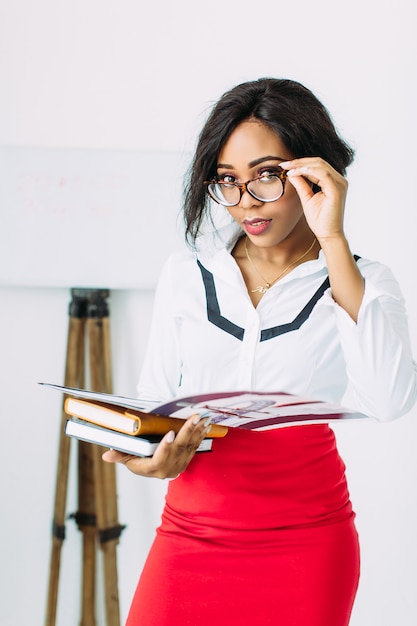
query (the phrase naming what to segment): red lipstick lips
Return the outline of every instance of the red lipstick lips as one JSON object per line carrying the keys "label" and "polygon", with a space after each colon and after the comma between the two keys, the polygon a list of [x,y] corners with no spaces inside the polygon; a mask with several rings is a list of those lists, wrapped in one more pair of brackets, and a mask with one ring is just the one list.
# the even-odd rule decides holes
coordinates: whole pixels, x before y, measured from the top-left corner
{"label": "red lipstick lips", "polygon": [[260,235],[268,229],[272,220],[270,219],[265,219],[254,217],[255,218],[247,219],[249,218],[243,220],[243,224],[248,234],[255,235]]}

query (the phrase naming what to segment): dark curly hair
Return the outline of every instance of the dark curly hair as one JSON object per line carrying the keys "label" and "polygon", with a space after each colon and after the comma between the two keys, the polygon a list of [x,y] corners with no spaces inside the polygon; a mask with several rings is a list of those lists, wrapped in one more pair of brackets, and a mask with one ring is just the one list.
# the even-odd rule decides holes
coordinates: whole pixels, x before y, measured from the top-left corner
{"label": "dark curly hair", "polygon": [[210,217],[210,202],[202,181],[211,179],[217,174],[217,158],[223,146],[233,131],[240,123],[249,118],[254,118],[262,122],[276,132],[287,148],[296,158],[311,156],[321,157],[343,175],[353,159],[354,151],[339,135],[327,110],[311,91],[298,82],[287,79],[262,78],[257,80],[243,83],[226,92],[215,105],[200,134],[194,158],[189,171],[184,191],[184,214],[186,239],[194,244],[205,216]]}

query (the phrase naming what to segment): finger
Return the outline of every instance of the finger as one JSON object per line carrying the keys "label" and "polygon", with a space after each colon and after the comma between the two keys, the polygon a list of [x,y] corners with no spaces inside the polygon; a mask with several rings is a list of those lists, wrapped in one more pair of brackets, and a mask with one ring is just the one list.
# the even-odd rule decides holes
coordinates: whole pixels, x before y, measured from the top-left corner
{"label": "finger", "polygon": [[303,177],[323,189],[323,188],[335,185],[344,188],[347,186],[347,180],[328,163],[319,157],[305,157],[307,158],[296,159],[281,163],[280,166],[287,171],[287,175],[290,179],[293,177]]}
{"label": "finger", "polygon": [[[151,463],[147,469],[148,475],[152,475],[160,477],[175,477],[185,469],[194,455],[203,438],[207,430],[201,422],[199,415],[194,415],[186,421],[176,435],[174,431],[168,432],[162,439],[157,448],[152,458],[148,459]],[[128,465],[129,469],[133,469],[133,464],[129,461]]]}
{"label": "finger", "polygon": [[[145,476],[158,476],[169,458],[169,447],[174,440],[175,436],[175,432],[171,431],[164,436],[152,457],[143,457],[129,454],[112,449],[108,450],[102,454],[103,461],[111,463],[119,463],[125,465],[128,469],[137,474]],[[157,458],[155,462],[155,454]],[[159,456],[157,453],[159,450]]]}
{"label": "finger", "polygon": [[302,203],[304,203],[310,199],[311,197],[315,195],[313,188],[312,182],[308,180],[303,176],[295,176],[288,177],[288,181],[295,189],[299,196]]}
{"label": "finger", "polygon": [[287,176],[290,181],[295,178],[299,179],[303,179],[305,182],[312,183],[320,187],[322,187],[324,177],[328,177],[329,173],[323,171],[318,168],[311,165],[301,165],[297,167],[293,167],[287,171]]}
{"label": "finger", "polygon": [[102,459],[107,462],[115,463],[119,463],[123,465],[133,473],[137,475],[148,477],[160,477],[164,479],[165,475],[162,471],[158,473],[158,468],[153,467],[153,462],[152,457],[143,457],[127,454],[119,451],[109,450],[102,454]]}
{"label": "finger", "polygon": [[211,417],[205,413],[200,414],[195,414],[189,417],[184,424],[182,428],[178,431],[177,436],[177,441],[180,435],[180,440],[184,437],[192,437],[193,435],[200,436],[204,436],[209,425],[211,421]]}
{"label": "finger", "polygon": [[331,168],[331,166],[323,159],[319,157],[302,157],[279,163],[281,168],[287,170],[290,170],[305,167],[327,167]]}
{"label": "finger", "polygon": [[[132,455],[122,455],[118,462],[122,464],[132,472],[138,475],[149,477],[165,478],[172,475],[172,467],[173,463],[170,457],[169,449],[170,443],[170,436],[166,436],[158,445],[152,457],[144,457]],[[176,434],[172,432],[172,439]]]}
{"label": "finger", "polygon": [[[210,418],[206,416],[196,415],[192,415],[185,423],[178,433],[176,434],[175,439],[170,446],[168,451],[169,459],[169,465],[171,470],[170,477],[175,476],[184,471],[194,456],[198,448],[203,440],[207,435],[211,427],[209,424]],[[160,461],[160,449],[154,456],[155,460]]]}
{"label": "finger", "polygon": [[102,459],[107,462],[112,463],[124,463],[131,458],[136,458],[132,455],[111,449],[102,454]]}

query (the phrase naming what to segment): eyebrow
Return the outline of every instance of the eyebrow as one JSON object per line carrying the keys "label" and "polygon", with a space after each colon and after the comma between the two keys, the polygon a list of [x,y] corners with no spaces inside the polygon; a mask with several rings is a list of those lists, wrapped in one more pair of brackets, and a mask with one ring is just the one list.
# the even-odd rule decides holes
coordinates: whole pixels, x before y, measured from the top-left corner
{"label": "eyebrow", "polygon": [[[275,160],[283,162],[284,161],[289,159],[284,158],[284,157],[268,155],[269,156],[261,157],[249,163],[249,168],[255,167],[257,165],[266,161]],[[218,163],[217,166],[218,168],[227,169],[234,169],[233,165],[227,164]]]}

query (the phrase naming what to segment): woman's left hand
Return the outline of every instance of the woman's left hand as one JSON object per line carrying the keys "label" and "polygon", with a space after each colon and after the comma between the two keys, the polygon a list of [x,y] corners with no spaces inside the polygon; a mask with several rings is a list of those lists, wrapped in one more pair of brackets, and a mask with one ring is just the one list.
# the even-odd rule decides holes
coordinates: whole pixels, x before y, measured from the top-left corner
{"label": "woman's left hand", "polygon": [[152,457],[138,457],[114,450],[108,450],[101,456],[105,462],[124,464],[131,472],[145,477],[166,478],[175,478],[186,469],[194,456],[197,449],[209,432],[211,427],[209,423],[209,419],[196,414],[187,419],[176,435],[173,431],[168,432],[162,439]]}
{"label": "woman's left hand", "polygon": [[[305,157],[281,163],[280,166],[287,170],[288,180],[296,190],[300,199],[308,225],[319,241],[324,241],[330,238],[344,236],[343,229],[344,209],[348,186],[347,180],[322,158],[316,157]],[[320,190],[314,194],[312,184],[319,186]]]}

